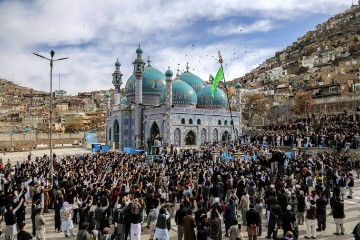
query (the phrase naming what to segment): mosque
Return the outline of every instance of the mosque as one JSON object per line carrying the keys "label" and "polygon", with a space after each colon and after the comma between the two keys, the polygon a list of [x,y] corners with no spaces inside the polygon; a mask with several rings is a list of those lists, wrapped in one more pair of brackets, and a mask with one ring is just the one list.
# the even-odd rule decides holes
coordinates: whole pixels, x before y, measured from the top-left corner
{"label": "mosque", "polygon": [[[133,74],[128,79],[125,86],[126,97],[120,98],[120,89],[122,82],[121,64],[117,59],[112,82],[115,87],[115,104],[110,110],[110,94],[106,93],[108,110],[106,116],[106,142],[114,150],[123,150],[125,146],[138,148],[151,141],[152,145],[155,138],[160,138],[165,144],[172,144],[176,147],[197,146],[205,142],[222,141],[233,139],[241,133],[241,87],[239,83],[235,85],[236,91],[236,111],[229,111],[226,93],[218,87],[213,98],[211,94],[212,86],[206,84],[204,80],[189,71],[189,67],[187,64],[187,70],[181,74],[178,69],[175,78],[170,68],[165,73],[153,67],[149,58],[146,64],[142,58],[143,50],[139,47],[136,51],[137,56],[133,63]],[[214,79],[210,74],[210,83]]]}

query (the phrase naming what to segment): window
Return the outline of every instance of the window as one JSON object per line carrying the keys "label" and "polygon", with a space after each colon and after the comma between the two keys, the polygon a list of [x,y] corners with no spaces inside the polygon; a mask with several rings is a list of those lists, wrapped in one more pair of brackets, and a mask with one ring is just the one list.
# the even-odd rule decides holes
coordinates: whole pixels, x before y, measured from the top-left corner
{"label": "window", "polygon": [[224,125],[227,125],[227,120],[225,120],[224,123]]}
{"label": "window", "polygon": [[221,120],[218,120],[218,125],[221,125]]}
{"label": "window", "polygon": [[185,119],[183,117],[181,120],[181,124],[185,124]]}
{"label": "window", "polygon": [[193,120],[191,119],[189,119],[189,124],[193,124]]}
{"label": "window", "polygon": [[339,90],[337,86],[335,87],[330,87],[329,89],[329,93],[330,93],[334,94],[339,92]]}
{"label": "window", "polygon": [[201,120],[199,118],[197,121],[198,126],[199,125],[201,124]]}

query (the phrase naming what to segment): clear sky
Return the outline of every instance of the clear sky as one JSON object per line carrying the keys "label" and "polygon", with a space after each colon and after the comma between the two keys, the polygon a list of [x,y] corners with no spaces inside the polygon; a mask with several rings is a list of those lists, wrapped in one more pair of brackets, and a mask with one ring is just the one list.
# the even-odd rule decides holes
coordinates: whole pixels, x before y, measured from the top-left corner
{"label": "clear sky", "polygon": [[190,71],[207,81],[209,74],[215,75],[219,67],[217,60],[217,50],[221,49],[224,60],[224,68],[226,80],[230,80],[243,75],[278,51],[290,45],[309,30],[314,30],[316,25],[323,22],[332,16],[345,10],[352,5],[352,0],[176,0],[31,0],[0,0],[0,78],[12,80],[17,84],[43,91],[49,91],[49,63],[45,60],[35,56],[33,52],[49,57],[50,50],[56,50],[55,58],[69,57],[70,59],[54,63],[54,89],[58,89],[58,78],[61,73],[61,88],[72,94],[79,92],[112,88],[112,74],[117,57],[122,65],[120,70],[124,73],[122,88],[132,73],[132,62],[136,56],[135,51],[140,43],[144,53],[144,61],[150,55],[153,67],[165,72],[169,66],[175,72],[177,68],[184,71],[187,61],[190,66]]}

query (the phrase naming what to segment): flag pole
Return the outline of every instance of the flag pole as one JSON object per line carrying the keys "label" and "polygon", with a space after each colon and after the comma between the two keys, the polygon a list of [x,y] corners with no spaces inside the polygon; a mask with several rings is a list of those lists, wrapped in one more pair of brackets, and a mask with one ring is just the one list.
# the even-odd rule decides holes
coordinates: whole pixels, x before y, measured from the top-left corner
{"label": "flag pole", "polygon": [[[234,139],[235,133],[235,129],[234,124],[232,111],[231,109],[229,97],[227,85],[226,86],[225,74],[223,75],[224,87],[226,91],[226,94],[228,102],[228,106],[230,114],[232,130],[233,133],[231,134],[232,138],[232,140],[236,139],[237,141],[238,137],[237,135]],[[222,66],[223,61],[222,56],[220,50],[218,50],[219,62],[221,66],[222,70],[223,68],[223,64]]]}

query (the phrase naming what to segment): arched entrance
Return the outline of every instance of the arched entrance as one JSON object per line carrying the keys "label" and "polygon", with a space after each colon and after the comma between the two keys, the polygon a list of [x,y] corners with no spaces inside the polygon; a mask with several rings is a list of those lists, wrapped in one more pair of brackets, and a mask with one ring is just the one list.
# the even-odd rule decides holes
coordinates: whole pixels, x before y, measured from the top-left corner
{"label": "arched entrance", "polygon": [[225,131],[222,135],[222,141],[225,141],[230,140],[231,135],[230,135],[228,131]]}
{"label": "arched entrance", "polygon": [[206,130],[204,127],[201,131],[201,144],[205,143],[206,141]]}
{"label": "arched entrance", "polygon": [[191,129],[187,134],[185,138],[185,145],[196,145],[196,135]]}
{"label": "arched entrance", "polygon": [[174,132],[174,145],[178,147],[182,146],[181,145],[181,132],[179,128],[176,128]]}
{"label": "arched entrance", "polygon": [[160,132],[158,124],[155,122],[154,122],[151,127],[150,130],[150,138],[152,143],[154,142],[155,138],[159,138],[160,136]]}
{"label": "arched entrance", "polygon": [[218,141],[218,131],[219,130],[215,129],[213,131],[213,141],[216,142]]}
{"label": "arched entrance", "polygon": [[114,137],[113,135],[113,140],[115,144],[114,147],[115,149],[119,149],[119,125],[118,120],[115,120],[113,128],[114,132],[113,130]]}

